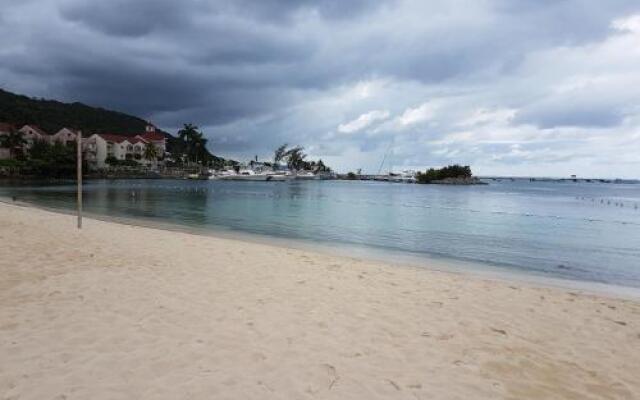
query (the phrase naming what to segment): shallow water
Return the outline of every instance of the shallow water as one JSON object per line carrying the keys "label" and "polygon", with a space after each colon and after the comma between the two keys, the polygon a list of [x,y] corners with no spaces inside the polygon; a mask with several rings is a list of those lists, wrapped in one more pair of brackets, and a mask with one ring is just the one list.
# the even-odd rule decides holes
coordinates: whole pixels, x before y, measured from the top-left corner
{"label": "shallow water", "polygon": [[[415,257],[453,259],[471,261],[480,268],[497,268],[548,277],[640,287],[640,185],[566,182],[493,181],[487,186],[445,186],[336,181],[258,182],[152,180],[123,180],[119,181],[91,181],[85,185],[84,207],[88,212],[101,215],[141,219],[203,230],[242,232],[337,247],[408,255]],[[12,185],[1,183],[0,195],[52,208],[71,209],[75,206],[75,184]]]}

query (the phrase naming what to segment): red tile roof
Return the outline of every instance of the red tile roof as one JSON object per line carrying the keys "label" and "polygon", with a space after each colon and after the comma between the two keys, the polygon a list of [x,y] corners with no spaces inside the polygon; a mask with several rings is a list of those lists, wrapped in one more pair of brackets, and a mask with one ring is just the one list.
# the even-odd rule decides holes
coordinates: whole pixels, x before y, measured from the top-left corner
{"label": "red tile roof", "polygon": [[12,130],[16,128],[14,126],[13,124],[0,122],[0,132],[7,132]]}
{"label": "red tile roof", "polygon": [[145,133],[138,135],[144,139],[152,141],[158,141],[165,140],[166,138],[164,134],[156,132],[145,132]]}
{"label": "red tile roof", "polygon": [[97,135],[101,137],[105,140],[110,142],[121,143],[125,141],[127,141],[132,144],[142,143],[146,144],[148,141],[143,139],[139,137],[131,137],[115,134],[105,134],[101,133]]}
{"label": "red tile roof", "polygon": [[78,130],[70,128],[64,127],[62,128],[55,133],[56,134],[57,134],[64,130],[67,130],[75,134],[79,133],[78,132]]}
{"label": "red tile roof", "polygon": [[131,138],[125,136],[114,134],[101,134],[103,133],[97,135],[101,137],[105,140],[110,142],[121,143],[125,141],[126,140],[130,140]]}

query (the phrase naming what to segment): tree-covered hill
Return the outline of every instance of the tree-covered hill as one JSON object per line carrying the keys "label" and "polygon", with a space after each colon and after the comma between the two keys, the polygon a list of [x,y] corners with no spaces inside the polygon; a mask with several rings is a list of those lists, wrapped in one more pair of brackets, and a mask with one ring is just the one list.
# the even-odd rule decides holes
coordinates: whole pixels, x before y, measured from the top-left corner
{"label": "tree-covered hill", "polygon": [[[133,136],[144,132],[147,121],[141,118],[123,113],[86,105],[78,102],[70,103],[65,103],[53,100],[37,99],[9,92],[0,88],[0,122],[11,123],[18,127],[27,124],[33,124],[38,126],[49,133],[54,133],[64,127],[83,130],[84,135],[96,133],[115,133],[127,136]],[[185,143],[179,138],[166,132],[158,130],[167,136],[167,151],[174,155],[182,154],[185,149]],[[204,148],[204,153],[199,160],[219,165],[224,164],[225,160],[211,154],[208,150]]]}
{"label": "tree-covered hill", "polygon": [[80,103],[64,103],[53,100],[36,99],[16,94],[0,89],[0,121],[13,123],[17,126],[28,124],[35,124],[47,132],[54,133],[64,127],[74,128],[93,133],[119,133],[125,135],[134,135],[143,132],[147,122],[140,118],[122,113],[90,106]]}

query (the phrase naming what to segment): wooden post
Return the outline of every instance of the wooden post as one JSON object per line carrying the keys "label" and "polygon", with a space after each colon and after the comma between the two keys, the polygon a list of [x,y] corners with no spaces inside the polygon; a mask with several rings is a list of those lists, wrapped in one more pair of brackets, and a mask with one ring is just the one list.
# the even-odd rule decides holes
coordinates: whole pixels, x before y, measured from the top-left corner
{"label": "wooden post", "polygon": [[82,167],[82,132],[78,130],[77,133],[77,228],[80,229],[82,228]]}

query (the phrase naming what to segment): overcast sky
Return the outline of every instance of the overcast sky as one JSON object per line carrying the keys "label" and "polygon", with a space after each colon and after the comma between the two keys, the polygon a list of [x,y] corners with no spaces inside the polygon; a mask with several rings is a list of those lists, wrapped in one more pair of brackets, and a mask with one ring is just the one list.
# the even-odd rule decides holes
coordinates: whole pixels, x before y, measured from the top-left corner
{"label": "overcast sky", "polygon": [[640,3],[636,0],[433,0],[180,0],[0,0],[0,87],[27,95],[82,102],[138,115],[173,133],[186,121],[199,125],[208,137],[214,154],[242,159],[271,156],[274,147],[284,142],[304,145],[312,158],[320,157],[341,172],[356,169],[376,173],[386,152],[389,156],[383,170],[438,166],[450,163],[470,164],[476,174],[629,177],[640,177]]}

